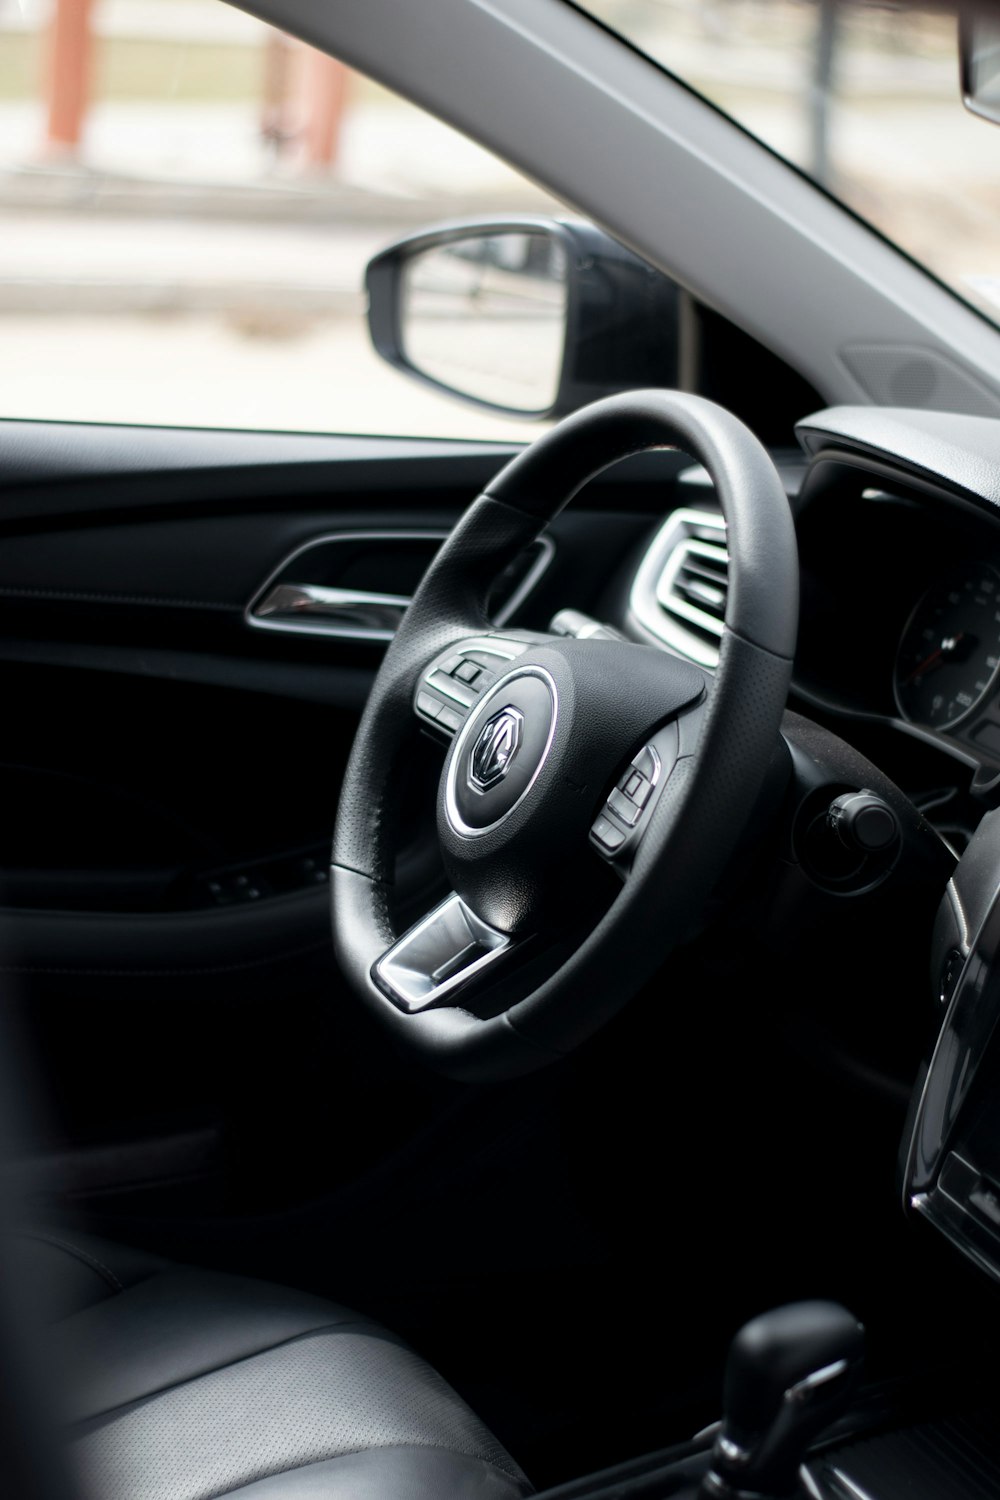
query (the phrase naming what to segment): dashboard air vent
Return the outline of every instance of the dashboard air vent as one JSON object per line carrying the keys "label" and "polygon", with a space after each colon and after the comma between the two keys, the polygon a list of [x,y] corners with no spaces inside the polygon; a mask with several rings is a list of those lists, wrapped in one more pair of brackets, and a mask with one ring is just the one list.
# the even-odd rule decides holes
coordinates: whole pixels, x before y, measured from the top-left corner
{"label": "dashboard air vent", "polygon": [[679,654],[711,669],[717,665],[728,594],[728,559],[725,522],[718,512],[693,508],[674,511],[656,535],[634,578],[629,607],[637,624]]}

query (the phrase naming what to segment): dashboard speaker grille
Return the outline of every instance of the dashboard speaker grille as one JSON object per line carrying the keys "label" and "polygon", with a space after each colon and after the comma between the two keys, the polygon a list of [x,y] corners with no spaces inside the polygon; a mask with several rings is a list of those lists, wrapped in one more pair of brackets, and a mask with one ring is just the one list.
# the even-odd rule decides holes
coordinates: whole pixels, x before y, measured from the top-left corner
{"label": "dashboard speaker grille", "polygon": [[851,344],[840,349],[840,356],[845,366],[876,404],[935,409],[992,417],[1000,414],[1000,398],[971,374],[936,350],[926,348],[885,344]]}

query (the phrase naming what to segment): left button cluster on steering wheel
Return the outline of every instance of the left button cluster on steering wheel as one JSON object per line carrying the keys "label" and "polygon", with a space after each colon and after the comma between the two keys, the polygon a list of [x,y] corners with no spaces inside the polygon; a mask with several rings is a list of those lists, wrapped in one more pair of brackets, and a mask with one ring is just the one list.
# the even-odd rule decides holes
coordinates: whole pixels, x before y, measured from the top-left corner
{"label": "left button cluster on steering wheel", "polygon": [[525,648],[518,642],[495,643],[485,639],[467,642],[458,650],[453,649],[435,659],[423,674],[418,685],[414,706],[418,718],[451,738],[460,728],[485,691],[495,683],[502,669]]}

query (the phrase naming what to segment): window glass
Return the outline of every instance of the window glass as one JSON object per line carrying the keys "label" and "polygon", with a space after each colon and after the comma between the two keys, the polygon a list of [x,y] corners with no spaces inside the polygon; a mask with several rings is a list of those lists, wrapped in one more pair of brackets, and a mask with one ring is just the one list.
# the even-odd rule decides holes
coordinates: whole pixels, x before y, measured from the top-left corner
{"label": "window glass", "polygon": [[538,424],[491,415],[398,374],[372,352],[367,333],[362,282],[368,256],[401,235],[462,215],[552,211],[554,202],[496,158],[425,113],[314,51],[217,0],[0,0],[0,415],[8,417],[460,437],[532,436]]}
{"label": "window glass", "polygon": [[1000,156],[1000,129],[969,114],[961,103],[955,5],[898,0],[581,0],[588,9],[814,179],[991,318],[1000,323],[1000,197],[996,185]]}

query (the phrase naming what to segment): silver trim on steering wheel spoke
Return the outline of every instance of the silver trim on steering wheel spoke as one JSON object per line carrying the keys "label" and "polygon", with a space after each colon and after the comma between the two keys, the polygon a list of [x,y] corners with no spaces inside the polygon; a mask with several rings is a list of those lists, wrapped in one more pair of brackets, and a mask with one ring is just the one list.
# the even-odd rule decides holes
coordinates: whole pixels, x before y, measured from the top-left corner
{"label": "silver trim on steering wheel spoke", "polygon": [[488,967],[512,946],[512,938],[479,919],[457,893],[453,893],[417,923],[377,960],[372,970],[374,980],[400,1008],[410,1014],[441,1003]]}

